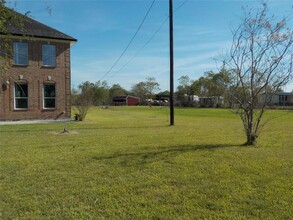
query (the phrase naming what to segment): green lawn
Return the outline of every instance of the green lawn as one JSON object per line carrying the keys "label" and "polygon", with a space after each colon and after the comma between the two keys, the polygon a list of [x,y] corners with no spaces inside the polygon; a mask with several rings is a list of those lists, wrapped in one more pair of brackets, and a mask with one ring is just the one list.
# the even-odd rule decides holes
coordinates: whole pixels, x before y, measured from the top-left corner
{"label": "green lawn", "polygon": [[64,124],[6,125],[0,126],[0,138],[1,168],[0,172],[1,188],[0,219],[293,219],[293,111],[269,111],[266,118],[274,118],[264,130],[256,146],[252,147],[242,146],[245,140],[240,118],[228,110],[220,109],[175,109],[175,126],[169,127],[169,108],[149,107],[111,107],[107,109],[95,108],[91,109],[85,122],[73,122],[68,124],[69,134],[61,134]]}

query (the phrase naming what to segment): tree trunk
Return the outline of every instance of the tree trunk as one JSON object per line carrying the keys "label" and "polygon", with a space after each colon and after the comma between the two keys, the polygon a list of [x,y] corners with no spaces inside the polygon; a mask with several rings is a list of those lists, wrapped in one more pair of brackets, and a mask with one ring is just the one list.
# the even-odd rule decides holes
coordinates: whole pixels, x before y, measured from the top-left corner
{"label": "tree trunk", "polygon": [[252,132],[248,132],[250,133],[247,133],[247,142],[244,144],[248,146],[255,145],[257,136]]}
{"label": "tree trunk", "polygon": [[246,111],[247,122],[246,120],[247,125],[246,128],[246,132],[247,142],[244,144],[250,146],[255,144],[256,142],[257,137],[256,132],[255,130],[254,132],[253,125],[254,124],[253,111],[254,111],[252,107],[251,107],[247,113]]}
{"label": "tree trunk", "polygon": [[257,136],[255,132],[254,130],[253,132],[253,122],[250,122],[247,127],[246,134],[247,140],[248,141],[244,144],[250,146],[252,145],[255,145],[256,143]]}

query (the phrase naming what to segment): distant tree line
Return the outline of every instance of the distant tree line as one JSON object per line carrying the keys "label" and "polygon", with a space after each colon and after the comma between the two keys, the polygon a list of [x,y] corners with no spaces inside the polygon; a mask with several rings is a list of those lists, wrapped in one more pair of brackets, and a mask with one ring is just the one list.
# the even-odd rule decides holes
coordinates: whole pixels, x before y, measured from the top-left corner
{"label": "distant tree line", "polygon": [[[231,81],[230,72],[223,67],[218,73],[211,71],[205,72],[203,76],[198,79],[193,81],[186,75],[179,78],[179,84],[177,90],[175,94],[176,100],[177,105],[182,106],[192,106],[199,104],[189,97],[195,95],[202,98],[211,97],[223,97],[223,101],[224,100],[228,101],[228,91],[229,85]],[[202,107],[208,107],[207,105]]]}
{"label": "distant tree line", "polygon": [[[170,94],[168,90],[162,92],[159,84],[154,77],[148,77],[144,80],[133,85],[129,91],[124,88],[119,84],[114,84],[111,86],[105,81],[91,82],[87,81],[82,83],[76,87],[72,88],[72,105],[79,105],[83,101],[85,96],[91,101],[87,102],[91,105],[100,106],[110,105],[114,104],[112,100],[114,96],[120,96],[131,95],[140,98],[140,105],[149,105],[155,101],[168,100]],[[191,80],[187,75],[179,77],[179,84],[175,93],[176,104],[180,106],[189,106],[188,100],[186,100],[185,96],[195,95],[203,97],[218,96],[224,96],[226,93],[227,85],[230,81],[229,75],[229,71],[222,69],[218,74],[211,71],[206,72],[203,76],[196,80]]]}
{"label": "distant tree line", "polygon": [[112,99],[116,96],[121,96],[130,95],[135,96],[141,99],[141,104],[147,104],[147,100],[154,99],[157,93],[160,89],[159,84],[154,77],[147,77],[146,80],[133,85],[130,91],[128,91],[119,84],[114,84],[111,86],[108,85],[107,81],[99,81],[94,83],[87,81],[82,83],[76,87],[72,88],[72,105],[79,105],[84,99],[85,96],[89,100],[89,104],[98,106],[102,105],[104,106],[113,104]]}
{"label": "distant tree line", "polygon": [[[205,72],[201,77],[196,80],[191,80],[188,75],[183,75],[178,79],[179,83],[174,94],[175,100],[175,105],[181,107],[221,107],[232,108],[235,103],[233,96],[236,93],[235,90],[239,90],[239,94],[241,93],[240,88],[237,89],[233,78],[234,70],[228,70],[223,67],[217,72],[211,71]],[[119,84],[114,84],[111,86],[105,81],[91,82],[87,81],[82,83],[76,87],[72,88],[71,94],[72,105],[77,106],[90,105],[97,106],[104,106],[113,105],[113,97],[131,95],[140,98],[140,105],[159,105],[163,99],[165,101],[169,99],[170,92],[167,90],[162,92],[159,84],[154,77],[148,77],[144,80],[133,85],[130,90],[127,90]],[[190,97],[195,96],[202,98],[217,97],[222,97],[222,104],[214,105],[201,104]],[[277,92],[282,92],[281,88],[278,88]]]}
{"label": "distant tree line", "polygon": [[[107,81],[99,81],[94,83],[87,81],[82,83],[76,87],[72,88],[72,104],[75,105],[78,99],[79,95],[86,92],[92,94],[91,105],[109,105],[113,104],[112,99],[115,96],[119,96],[130,95],[135,96],[141,99],[141,104],[144,105],[148,104],[150,100],[158,100],[163,97],[168,98],[170,94],[169,91],[165,91],[161,92],[160,85],[154,77],[147,77],[145,80],[133,85],[129,91],[125,89],[119,84],[114,84],[111,86],[108,85]],[[176,99],[179,101],[186,95],[211,96],[221,96],[225,95],[228,85],[230,81],[229,74],[229,70],[221,69],[219,73],[215,73],[212,71],[205,72],[203,76],[196,80],[191,80],[187,75],[179,77],[179,84],[177,87],[175,94]]]}

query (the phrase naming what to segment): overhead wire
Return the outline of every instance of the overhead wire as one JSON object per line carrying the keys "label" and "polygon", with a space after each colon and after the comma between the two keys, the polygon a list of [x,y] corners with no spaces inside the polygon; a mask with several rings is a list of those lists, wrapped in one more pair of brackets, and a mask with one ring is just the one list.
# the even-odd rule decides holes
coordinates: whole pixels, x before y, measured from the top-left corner
{"label": "overhead wire", "polygon": [[169,18],[165,19],[159,27],[154,33],[143,46],[139,49],[137,53],[132,57],[117,71],[112,75],[111,76],[107,78],[107,80],[111,78],[118,73],[123,69],[133,60],[135,59],[133,58],[136,58],[140,53],[152,40],[161,29],[168,19]]}
{"label": "overhead wire", "polygon": [[145,21],[154,4],[156,0],[153,0],[149,8],[142,21],[137,29],[135,33],[131,39],[126,47],[118,58],[111,67],[103,76],[99,81],[100,81],[106,77],[112,70],[117,64],[123,56],[128,49],[138,33]]}
{"label": "overhead wire", "polygon": [[[108,80],[118,73],[127,66],[130,62],[136,58],[145,47],[149,44],[162,28],[164,25],[168,20],[169,16],[167,16],[160,25],[159,27],[146,42],[138,51],[135,55],[130,58],[120,69],[106,79]],[[185,0],[185,1],[176,8],[175,7],[174,13],[176,13],[182,6],[186,4],[189,0]]]}
{"label": "overhead wire", "polygon": [[[189,0],[186,0],[176,8],[174,9],[174,13],[176,13],[182,6],[186,4]],[[168,17],[169,17],[169,16],[168,15]]]}

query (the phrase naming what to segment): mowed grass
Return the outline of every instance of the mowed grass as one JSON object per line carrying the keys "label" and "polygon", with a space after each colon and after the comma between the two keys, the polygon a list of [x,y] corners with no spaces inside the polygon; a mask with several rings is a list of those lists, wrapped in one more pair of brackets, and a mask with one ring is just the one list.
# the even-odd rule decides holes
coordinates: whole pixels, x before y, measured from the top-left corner
{"label": "mowed grass", "polygon": [[269,122],[261,135],[257,145],[252,147],[242,146],[245,140],[240,118],[227,109],[175,109],[175,126],[169,126],[169,108],[151,107],[110,107],[109,109],[93,108],[89,113],[86,121],[67,123],[70,134],[61,134],[64,124],[4,125],[0,126],[1,180],[1,219],[293,219],[293,111],[268,111],[266,119],[276,118]]}

